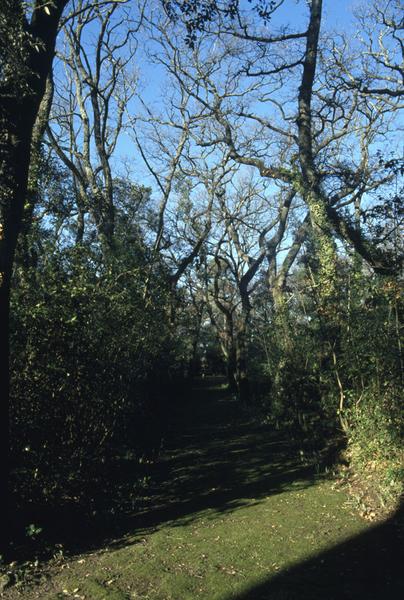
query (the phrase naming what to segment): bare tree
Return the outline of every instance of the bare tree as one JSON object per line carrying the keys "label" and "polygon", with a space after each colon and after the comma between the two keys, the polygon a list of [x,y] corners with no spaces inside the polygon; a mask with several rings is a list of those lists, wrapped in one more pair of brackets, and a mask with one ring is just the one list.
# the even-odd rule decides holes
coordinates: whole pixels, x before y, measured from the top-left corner
{"label": "bare tree", "polygon": [[77,242],[83,238],[86,213],[90,215],[96,228],[99,241],[105,258],[113,251],[115,222],[114,189],[111,161],[124,126],[124,114],[136,90],[136,73],[132,64],[135,58],[137,43],[136,36],[142,17],[142,11],[135,17],[124,8],[120,9],[116,3],[100,9],[97,5],[81,11],[64,25],[62,38],[57,55],[59,62],[55,77],[55,95],[50,123],[47,129],[47,139],[59,158],[71,172],[76,191],[77,207]]}
{"label": "bare tree", "polygon": [[[363,94],[340,91],[327,75],[332,70],[327,38],[319,40],[322,17],[322,1],[314,0],[308,4],[308,28],[304,31],[282,29],[271,31],[238,8],[233,20],[225,19],[220,11],[204,27],[204,34],[194,41],[192,53],[183,48],[173,26],[160,25],[161,60],[172,77],[194,100],[201,113],[198,143],[204,146],[226,146],[231,160],[243,165],[255,166],[263,177],[287,184],[303,197],[308,206],[320,258],[319,283],[326,298],[335,296],[336,264],[335,235],[354,247],[377,272],[390,274],[394,268],[388,255],[384,254],[351,223],[350,208],[361,194],[385,181],[368,149],[388,132],[392,116],[390,103],[380,101],[376,108],[368,106]],[[343,212],[335,201],[336,195],[343,199]]]}
{"label": "bare tree", "polygon": [[[170,272],[169,278],[172,292],[172,322],[175,315],[175,292],[180,280],[201,253],[211,231],[213,218],[213,209],[217,191],[231,178],[232,170],[228,165],[226,156],[217,156],[212,162],[209,150],[196,146],[193,139],[193,122],[200,117],[193,114],[189,95],[180,90],[177,96],[175,89],[170,95],[167,89],[164,110],[154,111],[144,104],[144,115],[138,115],[133,130],[134,139],[148,173],[154,184],[157,207],[152,245],[152,255],[149,268],[151,273],[158,258],[162,257],[169,266]],[[145,296],[149,292],[146,283]]]}
{"label": "bare tree", "polygon": [[[276,263],[279,250],[286,231],[289,212],[295,194],[279,192],[283,199],[273,198],[259,179],[242,179],[236,184],[234,179],[232,184],[218,191],[217,195],[216,222],[215,229],[209,241],[213,260],[208,265],[207,299],[211,320],[217,330],[227,364],[228,378],[231,387],[236,389],[241,399],[247,403],[249,398],[248,353],[251,314],[254,308],[254,293],[266,259],[270,264]],[[220,318],[213,309],[212,304],[219,310]],[[269,215],[273,216],[268,222]]]}
{"label": "bare tree", "polygon": [[333,43],[333,54],[339,69],[339,84],[351,90],[357,90],[361,95],[376,98],[388,99],[394,106],[398,106],[404,95],[404,44],[402,36],[404,25],[402,13],[402,3],[398,0],[385,0],[381,2],[373,2],[359,7],[356,14],[358,29],[356,36],[358,45],[356,52],[352,52],[351,45],[346,36],[341,33],[338,37],[338,43]]}

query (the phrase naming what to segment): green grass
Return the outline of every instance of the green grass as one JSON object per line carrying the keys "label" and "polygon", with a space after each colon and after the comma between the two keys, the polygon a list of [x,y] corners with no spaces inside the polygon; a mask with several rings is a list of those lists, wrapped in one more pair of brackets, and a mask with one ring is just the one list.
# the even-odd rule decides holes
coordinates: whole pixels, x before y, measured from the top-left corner
{"label": "green grass", "polygon": [[[228,600],[241,598],[310,599],[335,597],[326,593],[294,588],[292,583],[283,584],[269,595],[264,591],[266,585],[301,564],[315,565],[317,570],[313,579],[324,586],[334,565],[328,558],[329,570],[322,575],[322,556],[331,549],[340,548],[346,540],[357,538],[370,527],[350,509],[345,493],[335,491],[333,482],[314,475],[310,467],[302,465],[290,441],[267,428],[254,425],[220,387],[206,386],[196,390],[180,412],[176,427],[171,433],[165,453],[157,467],[148,503],[123,535],[97,550],[79,556],[52,570],[47,583],[21,591],[25,599],[37,598],[54,600],[73,598],[92,600],[192,600]],[[338,569],[351,569],[352,560],[346,561],[342,549],[338,556]],[[16,598],[20,592],[13,588],[3,597]]]}
{"label": "green grass", "polygon": [[216,509],[202,511],[190,522],[170,522],[144,538],[130,542],[122,548],[91,557],[83,565],[76,564],[58,577],[60,587],[78,587],[85,581],[84,592],[90,581],[104,582],[113,577],[110,587],[101,587],[98,593],[85,597],[94,598],[114,598],[111,590],[119,590],[123,595],[116,598],[146,598],[152,600],[189,600],[196,598],[215,600],[229,598],[292,565],[362,530],[364,524],[341,506],[341,499],[331,488],[330,483],[322,483],[303,490],[285,492],[280,496],[272,496],[260,500],[250,499],[242,506],[222,514]]}

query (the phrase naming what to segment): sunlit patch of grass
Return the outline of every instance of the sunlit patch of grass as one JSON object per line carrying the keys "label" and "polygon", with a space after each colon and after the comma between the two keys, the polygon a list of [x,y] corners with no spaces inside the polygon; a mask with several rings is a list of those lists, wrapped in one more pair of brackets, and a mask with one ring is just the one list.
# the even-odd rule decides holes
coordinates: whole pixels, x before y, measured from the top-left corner
{"label": "sunlit patch of grass", "polygon": [[[291,567],[363,531],[368,526],[346,506],[346,496],[341,492],[336,492],[332,482],[313,475],[307,467],[302,468],[296,450],[269,428],[253,428],[239,420],[232,405],[227,423],[216,423],[214,412],[217,407],[205,389],[203,393],[208,401],[196,406],[198,419],[190,418],[187,429],[174,433],[161,466],[166,476],[158,480],[159,494],[144,510],[145,518],[151,516],[152,524],[142,531],[128,531],[125,538],[109,544],[103,549],[68,562],[66,568],[57,568],[49,582],[36,590],[27,590],[25,599],[56,600],[74,598],[85,600],[194,600],[228,600]],[[159,516],[153,523],[153,509]]]}
{"label": "sunlit patch of grass", "polygon": [[318,481],[312,486],[303,488],[298,480],[289,490],[280,494],[248,499],[232,511],[221,512],[219,507],[202,510],[189,521],[171,521],[144,537],[132,537],[123,548],[111,548],[70,563],[69,568],[60,571],[52,581],[52,589],[59,588],[57,595],[44,593],[43,598],[84,598],[94,600],[123,600],[133,598],[153,600],[189,600],[196,598],[207,600],[226,600],[300,562],[339,543],[345,539],[362,531],[367,526],[344,505],[345,496],[334,491],[330,481]]}

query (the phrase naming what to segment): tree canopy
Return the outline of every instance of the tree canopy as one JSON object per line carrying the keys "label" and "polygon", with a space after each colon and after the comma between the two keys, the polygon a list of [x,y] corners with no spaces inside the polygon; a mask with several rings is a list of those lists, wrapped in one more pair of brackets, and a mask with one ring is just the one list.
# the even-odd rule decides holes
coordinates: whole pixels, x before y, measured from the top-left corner
{"label": "tree canopy", "polygon": [[394,504],[402,491],[402,421],[399,408],[403,366],[401,322],[403,160],[400,145],[403,78],[400,2],[391,0],[369,5],[350,21],[351,32],[334,31],[320,0],[307,2],[162,0],[158,3],[79,0],[25,3],[18,0],[4,0],[0,21],[0,318],[4,360],[1,364],[2,406],[1,451],[11,467],[2,473],[2,494],[21,510],[32,502],[45,506],[94,499],[83,483],[88,473],[101,482],[104,467],[118,452],[131,451],[139,463],[156,457],[179,388],[191,378],[211,374],[225,376],[230,392],[259,418],[286,430],[319,452],[330,439],[358,473],[371,463],[381,504]]}

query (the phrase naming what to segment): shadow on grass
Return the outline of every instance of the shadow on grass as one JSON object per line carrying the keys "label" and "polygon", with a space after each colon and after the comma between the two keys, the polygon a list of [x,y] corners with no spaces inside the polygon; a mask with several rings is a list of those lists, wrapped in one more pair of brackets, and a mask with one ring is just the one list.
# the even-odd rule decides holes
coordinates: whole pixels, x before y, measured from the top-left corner
{"label": "shadow on grass", "polygon": [[[220,381],[207,379],[194,386],[185,398],[175,403],[172,423],[161,459],[154,464],[145,466],[145,473],[150,479],[142,494],[135,490],[139,476],[139,465],[129,459],[117,459],[108,472],[108,493],[94,501],[90,512],[79,505],[62,510],[44,512],[43,508],[33,509],[25,518],[43,527],[43,536],[50,550],[60,543],[68,554],[82,553],[106,546],[120,547],[126,545],[131,538],[156,529],[169,521],[174,526],[193,521],[203,511],[209,510],[218,513],[232,512],[246,503],[259,502],[269,495],[282,493],[293,485],[294,490],[312,485],[316,478],[311,467],[302,465],[297,453],[291,451],[288,441],[269,428],[253,424],[238,402],[232,399],[220,385]],[[24,549],[24,553],[38,551],[38,546]]]}
{"label": "shadow on grass", "polygon": [[404,508],[401,508],[392,518],[336,546],[290,568],[240,594],[230,596],[224,600],[401,600],[404,596],[403,551],[404,534],[403,525]]}

